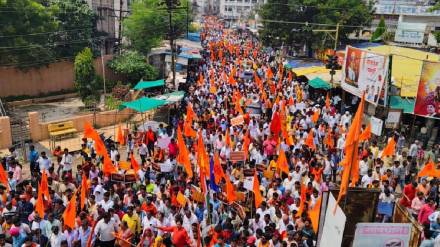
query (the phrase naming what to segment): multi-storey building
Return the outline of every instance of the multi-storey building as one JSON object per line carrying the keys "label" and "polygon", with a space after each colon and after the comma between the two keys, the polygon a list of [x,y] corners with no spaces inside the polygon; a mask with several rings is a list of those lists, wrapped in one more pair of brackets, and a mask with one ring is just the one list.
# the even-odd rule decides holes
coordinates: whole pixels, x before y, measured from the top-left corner
{"label": "multi-storey building", "polygon": [[268,1],[266,0],[219,0],[219,10],[220,16],[226,20],[233,22],[244,19],[248,19],[248,17],[254,17],[255,12],[254,11]]}

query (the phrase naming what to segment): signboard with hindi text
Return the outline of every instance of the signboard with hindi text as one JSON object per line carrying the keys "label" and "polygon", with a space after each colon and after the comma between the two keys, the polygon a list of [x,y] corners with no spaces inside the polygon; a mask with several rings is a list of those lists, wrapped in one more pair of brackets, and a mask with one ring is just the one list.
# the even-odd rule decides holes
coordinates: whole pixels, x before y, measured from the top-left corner
{"label": "signboard with hindi text", "polygon": [[238,116],[234,118],[231,119],[231,125],[233,126],[242,125],[244,123],[244,119],[243,115],[239,115],[241,116]]}
{"label": "signboard with hindi text", "polygon": [[360,247],[383,246],[408,247],[410,242],[411,229],[412,225],[409,223],[359,223],[356,225],[356,229],[353,246]]}

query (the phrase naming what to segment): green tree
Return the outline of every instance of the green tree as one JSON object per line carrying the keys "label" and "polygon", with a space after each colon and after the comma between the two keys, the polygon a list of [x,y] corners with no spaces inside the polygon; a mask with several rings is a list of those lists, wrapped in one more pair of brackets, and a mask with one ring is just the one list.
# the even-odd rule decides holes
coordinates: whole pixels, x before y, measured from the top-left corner
{"label": "green tree", "polygon": [[54,54],[49,44],[53,42],[49,34],[57,30],[58,26],[58,22],[54,18],[51,12],[43,5],[39,1],[31,0],[0,0],[0,9],[4,12],[0,14],[0,64],[4,66],[22,66],[31,65],[37,62],[48,62],[53,59]]}
{"label": "green tree", "polygon": [[326,32],[316,32],[316,30],[331,29],[336,29],[336,25],[340,23],[339,34],[339,41],[343,43],[348,40],[348,35],[354,32],[362,29],[361,26],[369,26],[372,19],[372,1],[367,5],[365,1],[353,0],[269,0],[260,10],[260,15],[263,20],[263,28],[260,32],[261,38],[266,45],[273,45],[278,46],[282,44],[287,45],[297,44],[306,45],[309,51],[316,48],[328,48],[334,46],[334,41]]}
{"label": "green tree", "polygon": [[75,82],[74,85],[79,95],[83,102],[87,105],[87,102],[95,102],[99,99],[99,95],[98,90],[100,87],[99,79],[95,73],[95,69],[93,65],[93,56],[92,52],[90,48],[86,48],[76,55],[74,65]]}
{"label": "green tree", "polygon": [[[136,50],[144,54],[146,54],[154,47],[158,46],[163,39],[169,37],[169,15],[166,9],[166,6],[162,4],[163,0],[135,0],[132,4],[132,14],[123,22],[124,28],[123,28],[125,36],[130,40],[130,45]],[[177,37],[183,34],[186,30],[186,20],[187,16],[185,8],[177,9],[172,11],[172,19],[173,35]],[[181,7],[186,7],[188,3],[187,1],[181,1]]]}
{"label": "green tree", "polygon": [[384,17],[382,16],[378,25],[376,29],[372,35],[370,41],[375,42],[375,41],[379,41],[384,39],[383,37],[386,31],[386,27]]}
{"label": "green tree", "polygon": [[57,44],[54,48],[57,57],[72,57],[86,47],[92,47],[99,39],[99,34],[96,29],[96,23],[97,17],[86,1],[80,0],[50,0],[50,8],[59,24],[58,32],[63,35],[55,35],[54,40]]}
{"label": "green tree", "polygon": [[142,79],[145,80],[152,80],[157,79],[158,73],[156,69],[147,63],[146,59],[143,55],[136,51],[127,51],[120,55],[115,57],[110,61],[108,62],[108,66],[117,74],[123,76],[127,79],[129,83],[133,84],[137,82]]}

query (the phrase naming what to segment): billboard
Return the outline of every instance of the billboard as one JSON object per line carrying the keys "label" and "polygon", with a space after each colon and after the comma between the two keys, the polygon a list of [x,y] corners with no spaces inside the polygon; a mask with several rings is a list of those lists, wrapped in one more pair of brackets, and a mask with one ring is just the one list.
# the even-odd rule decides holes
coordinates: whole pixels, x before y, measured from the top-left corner
{"label": "billboard", "polygon": [[356,230],[354,239],[353,246],[360,247],[382,246],[386,247],[390,246],[397,247],[408,247],[409,245],[412,225],[409,223],[358,223],[356,226]]}
{"label": "billboard", "polygon": [[379,100],[385,101],[386,97],[386,81],[388,70],[388,57],[384,55],[374,53],[364,50],[348,46],[346,50],[341,83],[343,89],[359,97],[365,92],[367,101],[374,104],[378,104]]}
{"label": "billboard", "polygon": [[423,116],[430,117],[440,118],[440,63],[435,62],[431,62],[425,61],[423,65],[422,71],[418,88],[416,101],[414,110],[414,114]]}

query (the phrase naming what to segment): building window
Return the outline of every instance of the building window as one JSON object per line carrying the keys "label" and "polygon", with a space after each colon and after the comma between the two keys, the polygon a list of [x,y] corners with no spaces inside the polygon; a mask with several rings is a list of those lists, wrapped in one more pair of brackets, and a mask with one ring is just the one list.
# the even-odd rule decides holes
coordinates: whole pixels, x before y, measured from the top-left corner
{"label": "building window", "polygon": [[251,1],[249,0],[245,0],[245,3],[249,3]]}

